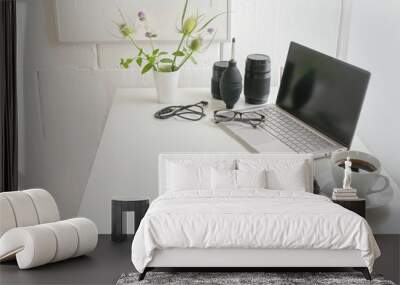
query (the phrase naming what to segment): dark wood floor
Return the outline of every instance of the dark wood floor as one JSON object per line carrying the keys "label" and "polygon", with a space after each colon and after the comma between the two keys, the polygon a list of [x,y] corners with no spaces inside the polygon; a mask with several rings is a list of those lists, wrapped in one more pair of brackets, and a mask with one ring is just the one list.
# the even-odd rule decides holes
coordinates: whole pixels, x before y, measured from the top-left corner
{"label": "dark wood floor", "polygon": [[400,235],[375,235],[378,244],[381,251],[381,257],[376,260],[374,267],[375,272],[383,274],[386,279],[391,280],[397,284],[400,284]]}
{"label": "dark wood floor", "polygon": [[112,242],[109,235],[100,235],[98,245],[95,251],[87,256],[83,256],[72,259],[27,270],[19,270],[15,262],[0,264],[0,285],[17,284],[87,284],[115,284],[122,273],[135,271],[130,259],[131,238],[125,242],[117,243]]}
{"label": "dark wood floor", "polygon": [[[131,239],[121,243],[115,243],[110,241],[110,236],[102,235],[99,239],[98,247],[94,252],[87,256],[80,257],[73,259],[28,270],[19,270],[15,262],[4,263],[0,265],[0,285],[17,284],[115,284],[121,274],[125,272],[135,271],[130,259],[130,253]],[[382,257],[377,260],[375,266],[375,272],[384,274],[385,278],[393,281],[399,284],[400,276],[400,235],[377,235],[376,238],[382,252]]]}

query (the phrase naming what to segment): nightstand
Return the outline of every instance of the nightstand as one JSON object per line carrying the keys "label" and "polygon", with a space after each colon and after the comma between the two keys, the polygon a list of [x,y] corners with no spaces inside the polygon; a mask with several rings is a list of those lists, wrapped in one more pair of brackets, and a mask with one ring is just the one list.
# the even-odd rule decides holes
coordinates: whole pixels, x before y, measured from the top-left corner
{"label": "nightstand", "polygon": [[335,203],[338,204],[347,209],[356,213],[362,217],[365,218],[366,214],[366,200],[364,199],[356,199],[354,200],[331,200]]}
{"label": "nightstand", "polygon": [[149,206],[149,199],[145,198],[119,197],[112,197],[112,241],[122,241],[127,238],[126,231],[126,212],[130,212],[133,211],[135,215],[135,232],[136,232],[142,219],[144,216]]}

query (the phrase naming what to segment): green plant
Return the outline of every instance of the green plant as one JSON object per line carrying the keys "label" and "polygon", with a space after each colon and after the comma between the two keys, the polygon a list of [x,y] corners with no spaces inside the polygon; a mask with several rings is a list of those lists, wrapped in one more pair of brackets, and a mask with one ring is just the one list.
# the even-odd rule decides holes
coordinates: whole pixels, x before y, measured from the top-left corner
{"label": "green plant", "polygon": [[[153,39],[157,38],[157,34],[153,33],[148,25],[145,13],[141,11],[138,12],[137,17],[140,23],[144,23],[146,39],[150,42],[151,50],[147,51],[139,45],[139,43],[135,40],[136,30],[133,26],[128,24],[124,15],[120,9],[120,13],[123,23],[116,23],[119,31],[123,38],[128,39],[137,51],[136,57],[121,58],[120,62],[120,66],[127,69],[134,62],[140,67],[142,75],[151,70],[162,72],[172,72],[177,71],[189,60],[195,64],[197,63],[194,57],[196,53],[204,51],[208,48],[215,36],[215,30],[209,26],[213,21],[223,13],[218,14],[206,20],[204,14],[199,14],[187,17],[188,4],[188,0],[185,0],[184,6],[180,20],[177,24],[177,31],[181,35],[179,43],[176,50],[171,53],[155,48]],[[208,44],[205,44],[205,38],[209,38]]]}

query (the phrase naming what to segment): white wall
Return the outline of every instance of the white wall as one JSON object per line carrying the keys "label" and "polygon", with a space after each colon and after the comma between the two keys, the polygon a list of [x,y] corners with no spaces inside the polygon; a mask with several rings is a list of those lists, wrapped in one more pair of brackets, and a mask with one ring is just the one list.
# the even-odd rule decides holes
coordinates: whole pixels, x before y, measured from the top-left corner
{"label": "white wall", "polygon": [[[20,174],[21,188],[42,187],[53,193],[59,205],[63,217],[70,217],[77,214],[84,190],[87,185],[114,91],[118,87],[153,87],[151,75],[140,76],[135,68],[127,71],[118,68],[119,59],[129,54],[132,48],[124,44],[67,44],[58,42],[54,14],[54,0],[17,0],[18,28],[18,67],[19,83],[18,88],[20,115]],[[354,0],[348,57],[349,61],[372,71],[373,76],[360,122],[359,133],[367,147],[383,161],[384,165],[396,181],[400,183],[399,161],[400,155],[396,155],[396,147],[399,143],[399,129],[395,122],[397,106],[400,102],[396,92],[397,69],[399,65],[399,56],[395,53],[400,50],[399,29],[399,1],[378,1]],[[289,41],[294,40],[332,55],[337,53],[341,0],[232,0],[232,34],[236,36],[239,66],[243,69],[246,54],[257,52],[272,55],[274,71],[273,78],[274,84],[278,83],[279,71],[284,61]],[[198,58],[199,66],[187,65],[181,75],[180,86],[209,87],[212,63],[220,58],[219,45],[214,45]],[[381,233],[400,232],[400,228],[395,228],[397,211],[400,198],[396,196],[391,206],[391,213],[379,213],[380,217],[385,217],[374,230]],[[163,44],[163,48],[171,49],[171,44]],[[382,98],[389,100],[391,104],[384,104]],[[226,57],[229,48],[225,47],[223,51]]]}
{"label": "white wall", "polygon": [[386,227],[386,232],[400,233],[400,208],[399,204],[400,198],[400,155],[399,151],[400,141],[400,116],[399,112],[400,100],[399,86],[400,46],[400,0],[384,0],[380,1],[368,0],[353,0],[350,35],[347,56],[349,61],[372,72],[371,79],[357,131],[363,142],[373,154],[377,156],[393,179],[392,183],[395,195],[390,206],[390,214],[383,209],[376,212],[375,216],[387,217],[377,225],[377,232]]}

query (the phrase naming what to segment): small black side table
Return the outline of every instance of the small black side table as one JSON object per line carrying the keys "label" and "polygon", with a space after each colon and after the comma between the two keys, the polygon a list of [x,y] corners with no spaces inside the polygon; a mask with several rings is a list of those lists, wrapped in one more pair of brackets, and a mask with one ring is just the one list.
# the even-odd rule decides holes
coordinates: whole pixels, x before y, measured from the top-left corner
{"label": "small black side table", "polygon": [[112,197],[112,241],[122,241],[127,238],[126,231],[126,212],[133,211],[135,216],[135,223],[134,221],[135,232],[136,232],[142,219],[144,216],[149,206],[149,199],[143,198],[121,197]]}
{"label": "small black side table", "polygon": [[366,214],[366,201],[365,199],[345,200],[335,200],[333,199],[332,201],[337,204],[338,204],[347,209],[356,213],[362,217],[365,218]]}

